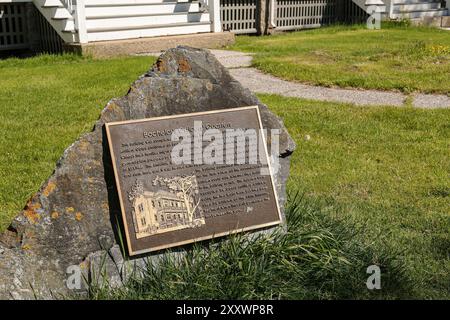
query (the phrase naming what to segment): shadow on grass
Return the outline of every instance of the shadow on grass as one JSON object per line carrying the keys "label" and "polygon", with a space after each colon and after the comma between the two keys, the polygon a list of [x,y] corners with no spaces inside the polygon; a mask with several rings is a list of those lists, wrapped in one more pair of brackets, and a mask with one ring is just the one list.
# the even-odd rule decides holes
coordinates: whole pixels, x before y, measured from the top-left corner
{"label": "shadow on grass", "polygon": [[[192,246],[187,249],[184,255],[168,255],[156,264],[149,264],[141,277],[130,277],[122,288],[111,289],[90,287],[90,299],[389,299],[410,298],[412,289],[411,282],[405,274],[405,269],[398,257],[400,253],[377,248],[362,241],[366,226],[357,226],[344,219],[338,219],[329,212],[340,209],[326,206],[306,197],[297,195],[290,198],[286,211],[288,227],[286,232],[281,231],[271,234],[262,234],[251,240],[245,235],[235,235],[225,240],[218,240]],[[366,268],[373,263],[381,267],[381,290],[368,290],[366,286],[367,275]]]}

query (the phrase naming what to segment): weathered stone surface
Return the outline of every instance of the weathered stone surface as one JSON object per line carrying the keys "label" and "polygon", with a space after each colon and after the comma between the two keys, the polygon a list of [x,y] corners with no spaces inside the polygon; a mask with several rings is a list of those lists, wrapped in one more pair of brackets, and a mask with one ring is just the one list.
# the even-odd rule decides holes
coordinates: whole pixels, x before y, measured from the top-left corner
{"label": "weathered stone surface", "polygon": [[[105,122],[152,117],[254,105],[259,105],[264,128],[281,129],[280,143],[281,147],[280,169],[276,177],[276,186],[281,206],[285,200],[285,186],[289,171],[289,156],[296,147],[280,120],[275,116],[246,89],[233,79],[225,68],[208,51],[186,47],[169,50],[161,56],[151,70],[134,83],[125,97],[111,100],[104,109],[92,132],[83,135],[65,151],[58,163],[52,176],[29,201],[24,209],[13,221],[8,231],[0,236],[0,299],[55,298],[70,294],[65,284],[67,266],[85,264],[86,260],[95,261],[102,251],[111,249],[117,255],[116,221],[120,221],[120,211],[114,181],[114,176],[104,131]],[[121,257],[116,257],[117,262],[123,261]]]}

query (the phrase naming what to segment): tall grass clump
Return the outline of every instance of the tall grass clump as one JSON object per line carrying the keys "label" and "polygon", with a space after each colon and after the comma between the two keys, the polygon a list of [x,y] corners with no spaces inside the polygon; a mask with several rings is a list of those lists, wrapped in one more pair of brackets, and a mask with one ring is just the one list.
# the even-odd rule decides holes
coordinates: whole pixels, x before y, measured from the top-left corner
{"label": "tall grass clump", "polygon": [[[156,264],[149,262],[140,276],[130,277],[121,288],[110,289],[103,287],[90,285],[90,299],[341,299],[364,298],[401,298],[408,297],[410,292],[410,282],[404,273],[403,265],[397,258],[398,253],[381,251],[362,241],[360,235],[364,233],[364,227],[355,225],[330,213],[330,208],[304,197],[296,196],[290,199],[286,212],[287,220],[286,230],[268,234],[262,233],[256,236],[234,235],[225,240],[218,240],[192,246],[179,255],[167,255]],[[379,265],[382,271],[382,289],[377,291],[368,290],[366,286],[366,268],[373,264]]]}

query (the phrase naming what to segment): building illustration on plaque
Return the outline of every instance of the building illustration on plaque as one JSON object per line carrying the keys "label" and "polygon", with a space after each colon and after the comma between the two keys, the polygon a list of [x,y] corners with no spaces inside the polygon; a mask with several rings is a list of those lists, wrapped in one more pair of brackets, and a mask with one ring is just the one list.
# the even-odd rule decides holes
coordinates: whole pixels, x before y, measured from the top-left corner
{"label": "building illustration on plaque", "polygon": [[145,190],[144,183],[137,179],[128,194],[128,198],[132,205],[132,212],[135,234],[137,239],[157,234],[184,229],[200,227],[206,224],[198,195],[198,187],[195,175],[188,176],[162,177],[158,176],[151,181],[152,186],[151,190]]}

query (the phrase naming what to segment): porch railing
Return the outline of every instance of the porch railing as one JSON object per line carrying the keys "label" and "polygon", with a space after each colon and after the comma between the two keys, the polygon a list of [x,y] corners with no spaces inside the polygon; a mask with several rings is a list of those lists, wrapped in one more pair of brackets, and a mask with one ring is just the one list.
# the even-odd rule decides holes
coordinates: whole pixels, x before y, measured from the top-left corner
{"label": "porch railing", "polygon": [[27,33],[27,27],[26,22],[27,20],[26,3],[10,3],[8,4],[0,4],[0,51],[9,50],[24,49],[29,47],[29,41]]}
{"label": "porch railing", "polygon": [[331,23],[335,21],[335,14],[336,0],[276,0],[276,13],[275,18],[276,28],[279,30],[292,30],[306,28],[316,28]]}
{"label": "porch railing", "polygon": [[6,55],[10,52],[15,52],[18,50],[26,50],[30,52],[49,53],[58,53],[62,52],[62,40],[52,27],[31,2],[25,2],[0,3],[0,56]]}
{"label": "porch railing", "polygon": [[270,5],[265,11],[269,17],[258,17],[258,7],[262,1],[258,0],[220,0],[222,25],[223,29],[239,34],[244,33],[246,34],[257,33],[258,19],[265,19],[277,30],[294,30],[306,28],[314,28],[337,22],[346,23],[364,22],[367,18],[366,13],[351,0],[270,0]]}
{"label": "porch railing", "polygon": [[221,14],[222,27],[224,31],[231,31],[238,34],[241,33],[249,34],[257,32],[256,23],[256,16],[257,0],[220,0],[220,16]]}

